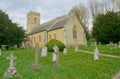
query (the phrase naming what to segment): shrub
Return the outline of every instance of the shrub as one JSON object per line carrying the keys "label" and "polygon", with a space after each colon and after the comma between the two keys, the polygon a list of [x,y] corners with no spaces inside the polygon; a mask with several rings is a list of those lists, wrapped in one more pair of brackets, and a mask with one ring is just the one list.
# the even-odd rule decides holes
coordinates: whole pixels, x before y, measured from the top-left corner
{"label": "shrub", "polygon": [[48,52],[53,52],[54,50],[53,49],[54,45],[57,45],[59,47],[59,51],[64,51],[62,50],[66,47],[65,46],[61,41],[54,39],[50,40],[46,45],[48,48]]}

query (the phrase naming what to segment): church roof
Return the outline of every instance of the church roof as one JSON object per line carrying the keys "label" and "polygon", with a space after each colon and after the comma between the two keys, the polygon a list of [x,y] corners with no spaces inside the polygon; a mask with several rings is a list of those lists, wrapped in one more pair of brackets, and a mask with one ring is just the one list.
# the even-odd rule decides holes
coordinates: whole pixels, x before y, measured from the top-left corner
{"label": "church roof", "polygon": [[33,34],[44,31],[49,31],[57,29],[64,27],[65,23],[68,21],[69,17],[68,15],[63,15],[65,16],[58,17],[54,19],[44,23],[39,26],[36,27],[31,30],[28,34],[29,35]]}

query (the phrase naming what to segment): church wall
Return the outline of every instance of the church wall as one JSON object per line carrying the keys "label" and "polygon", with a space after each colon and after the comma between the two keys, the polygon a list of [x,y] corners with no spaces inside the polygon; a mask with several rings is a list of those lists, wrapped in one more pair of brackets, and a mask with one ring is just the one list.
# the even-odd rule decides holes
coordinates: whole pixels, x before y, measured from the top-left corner
{"label": "church wall", "polygon": [[43,31],[45,32],[40,32],[29,36],[31,40],[32,47],[36,47],[36,45],[39,45],[39,47],[42,46],[44,46],[46,42],[45,37],[45,33],[47,32]]}
{"label": "church wall", "polygon": [[52,39],[56,39],[64,43],[64,28],[59,28],[61,29],[58,29],[51,31],[48,32],[48,42]]}
{"label": "church wall", "polygon": [[[87,45],[87,43],[85,35],[84,30],[79,22],[76,17],[77,16],[72,15],[68,21],[65,26],[65,38],[67,46],[74,46],[76,43],[77,42],[79,46],[80,45]],[[77,28],[77,41],[73,38],[73,27],[76,26]]]}

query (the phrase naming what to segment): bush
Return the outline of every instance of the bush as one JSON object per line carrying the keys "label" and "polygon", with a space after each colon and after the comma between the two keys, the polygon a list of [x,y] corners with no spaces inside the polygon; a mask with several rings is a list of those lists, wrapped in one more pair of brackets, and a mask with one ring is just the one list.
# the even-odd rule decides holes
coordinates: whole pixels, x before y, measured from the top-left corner
{"label": "bush", "polygon": [[46,45],[48,48],[48,52],[53,52],[54,50],[53,49],[54,45],[57,45],[59,47],[59,51],[64,51],[62,50],[66,47],[65,46],[62,42],[55,39],[53,39],[49,41]]}

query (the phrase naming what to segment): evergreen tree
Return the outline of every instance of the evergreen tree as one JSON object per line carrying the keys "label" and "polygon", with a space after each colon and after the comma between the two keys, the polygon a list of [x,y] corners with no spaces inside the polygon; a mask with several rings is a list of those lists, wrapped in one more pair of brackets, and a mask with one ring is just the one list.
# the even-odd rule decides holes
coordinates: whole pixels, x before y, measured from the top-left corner
{"label": "evergreen tree", "polygon": [[119,17],[118,13],[113,12],[109,12],[105,14],[99,14],[95,19],[93,25],[93,33],[92,31],[94,38],[95,36],[96,40],[101,42],[105,44],[111,42],[109,41],[116,42],[120,41],[120,34],[119,36],[120,32],[120,15]]}
{"label": "evergreen tree", "polygon": [[16,44],[20,46],[21,42],[23,41],[25,36],[25,32],[22,27],[18,26],[17,24],[12,22],[9,18],[7,14],[1,10],[0,11],[0,46],[3,45],[8,45],[10,47]]}

